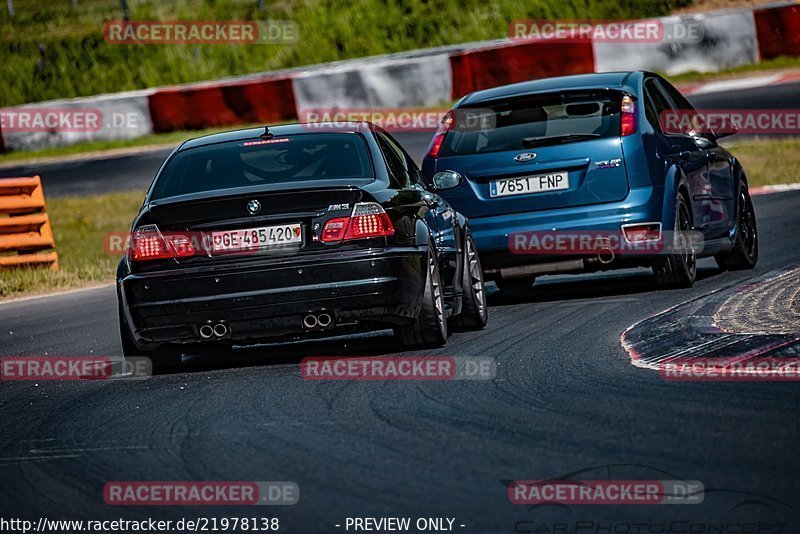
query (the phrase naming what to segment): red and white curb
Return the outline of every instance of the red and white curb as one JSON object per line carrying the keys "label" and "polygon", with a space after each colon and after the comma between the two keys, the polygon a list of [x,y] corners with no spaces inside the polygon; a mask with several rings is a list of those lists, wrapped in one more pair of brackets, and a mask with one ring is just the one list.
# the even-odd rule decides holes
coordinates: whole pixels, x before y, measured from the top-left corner
{"label": "red and white curb", "polygon": [[789,72],[760,76],[756,76],[734,79],[720,80],[694,84],[689,83],[677,85],[684,95],[693,95],[742,90],[783,84],[800,82],[800,72]]}
{"label": "red and white curb", "polygon": [[768,194],[777,193],[800,190],[800,183],[794,183],[790,184],[779,184],[762,186],[750,188],[749,191],[752,196]]}

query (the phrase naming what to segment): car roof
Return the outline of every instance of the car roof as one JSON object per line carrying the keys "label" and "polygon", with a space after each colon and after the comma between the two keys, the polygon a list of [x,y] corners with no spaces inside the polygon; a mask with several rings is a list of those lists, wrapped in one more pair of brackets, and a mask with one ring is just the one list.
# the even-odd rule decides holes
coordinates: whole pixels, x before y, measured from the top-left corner
{"label": "car roof", "polygon": [[240,129],[211,134],[187,140],[179,147],[178,151],[220,143],[240,141],[257,138],[263,134],[266,127],[273,136],[281,136],[314,133],[361,133],[370,130],[375,126],[365,120],[357,122],[325,122],[288,124],[273,126],[263,126],[255,128]]}
{"label": "car roof", "polygon": [[600,89],[617,89],[634,95],[638,93],[637,87],[646,73],[642,71],[626,71],[622,72],[595,73],[546,78],[496,87],[471,93],[458,102],[457,107],[522,95],[567,90]]}

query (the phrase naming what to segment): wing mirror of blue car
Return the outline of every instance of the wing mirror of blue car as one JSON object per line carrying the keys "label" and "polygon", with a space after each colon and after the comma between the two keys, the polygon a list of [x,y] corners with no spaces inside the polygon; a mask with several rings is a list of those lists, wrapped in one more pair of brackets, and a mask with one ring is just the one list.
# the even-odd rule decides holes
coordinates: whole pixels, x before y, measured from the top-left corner
{"label": "wing mirror of blue car", "polygon": [[712,148],[715,143],[710,139],[706,137],[698,135],[691,135],[692,139],[697,147],[701,149],[705,149]]}
{"label": "wing mirror of blue car", "polygon": [[720,128],[714,129],[714,134],[716,138],[721,138],[730,136],[735,135],[739,133],[740,129],[739,125],[733,121],[729,121]]}
{"label": "wing mirror of blue car", "polygon": [[461,183],[463,179],[461,175],[456,171],[446,171],[438,172],[432,176],[432,181],[436,190],[446,190],[455,187]]}

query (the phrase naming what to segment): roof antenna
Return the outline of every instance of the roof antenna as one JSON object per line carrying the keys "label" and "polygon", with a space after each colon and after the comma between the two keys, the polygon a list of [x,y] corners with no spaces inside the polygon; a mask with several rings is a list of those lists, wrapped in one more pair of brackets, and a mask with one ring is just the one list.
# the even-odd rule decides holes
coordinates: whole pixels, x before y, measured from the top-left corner
{"label": "roof antenna", "polygon": [[260,136],[260,138],[265,139],[270,139],[275,136],[269,131],[268,126],[264,126],[264,131]]}

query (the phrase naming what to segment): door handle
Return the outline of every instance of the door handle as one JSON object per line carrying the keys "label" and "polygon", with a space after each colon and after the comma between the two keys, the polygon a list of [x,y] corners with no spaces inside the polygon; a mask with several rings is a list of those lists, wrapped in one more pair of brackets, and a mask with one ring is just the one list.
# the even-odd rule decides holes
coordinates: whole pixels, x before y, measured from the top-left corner
{"label": "door handle", "polygon": [[717,158],[717,156],[716,152],[710,151],[708,152],[706,152],[706,156],[709,162],[715,162]]}

